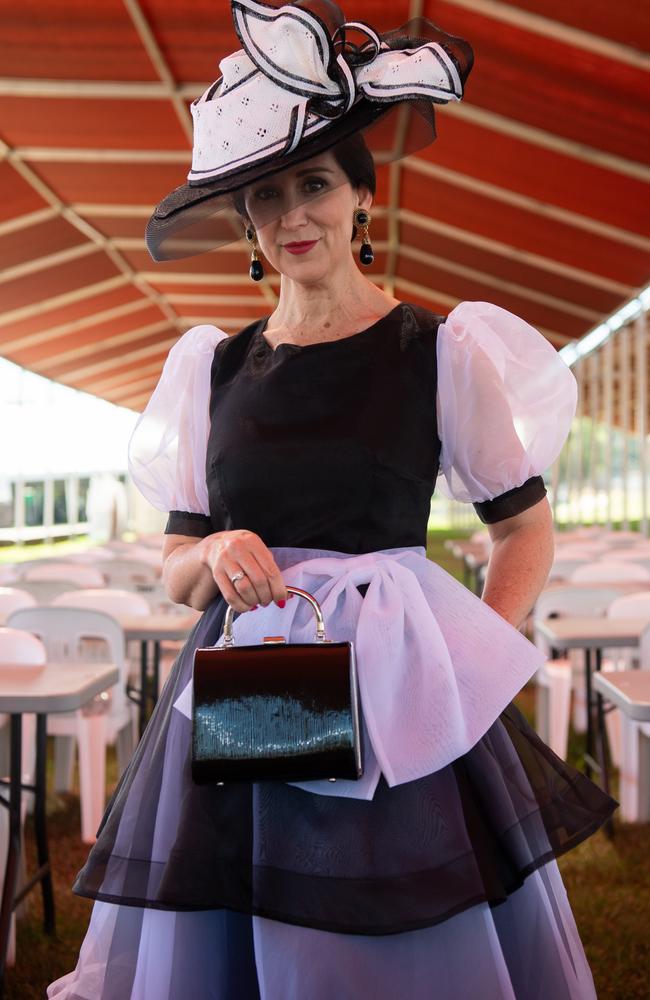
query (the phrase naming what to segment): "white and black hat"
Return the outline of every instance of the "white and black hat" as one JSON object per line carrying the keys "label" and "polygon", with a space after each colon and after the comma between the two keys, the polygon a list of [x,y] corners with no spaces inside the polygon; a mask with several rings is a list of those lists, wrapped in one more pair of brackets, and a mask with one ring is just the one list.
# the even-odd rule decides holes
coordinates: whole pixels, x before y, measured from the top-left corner
{"label": "white and black hat", "polygon": [[191,106],[194,130],[192,165],[186,182],[160,201],[146,227],[146,242],[153,259],[159,261],[191,256],[240,238],[242,227],[234,211],[233,195],[243,187],[309,159],[359,132],[377,163],[393,161],[421,149],[435,139],[434,105],[462,100],[465,82],[473,65],[473,52],[466,40],[447,34],[424,17],[381,35],[365,22],[348,21],[333,0],[303,0],[277,7],[259,0],[231,0],[234,26],[243,47],[220,61],[221,76]]}

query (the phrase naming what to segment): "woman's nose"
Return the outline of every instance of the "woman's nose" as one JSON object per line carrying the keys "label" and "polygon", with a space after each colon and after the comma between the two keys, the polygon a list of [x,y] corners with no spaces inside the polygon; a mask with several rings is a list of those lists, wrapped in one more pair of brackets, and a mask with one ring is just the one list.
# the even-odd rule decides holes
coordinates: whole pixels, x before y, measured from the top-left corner
{"label": "woman's nose", "polygon": [[300,200],[298,196],[289,196],[286,200],[280,217],[280,221],[284,228],[291,229],[303,225],[308,221],[306,210],[306,205]]}

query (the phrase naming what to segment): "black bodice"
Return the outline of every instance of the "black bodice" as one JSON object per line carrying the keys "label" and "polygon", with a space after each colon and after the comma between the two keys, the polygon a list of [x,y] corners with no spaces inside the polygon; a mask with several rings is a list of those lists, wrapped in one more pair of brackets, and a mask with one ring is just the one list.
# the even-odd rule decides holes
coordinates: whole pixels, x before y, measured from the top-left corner
{"label": "black bodice", "polygon": [[[246,528],[258,534],[267,546],[298,546],[354,553],[409,546],[426,546],[426,529],[440,458],[436,413],[436,335],[443,317],[415,304],[402,303],[365,330],[343,339],[306,345],[280,344],[274,351],[265,338],[266,317],[218,343],[211,368],[210,431],[205,465],[211,516],[171,511],[166,532],[201,537],[216,531]],[[483,521],[497,521],[536,503],[545,493],[542,477],[535,477],[522,486],[475,507]]]}
{"label": "black bodice", "polygon": [[247,528],[257,533],[268,546],[302,546],[356,553],[400,546],[424,545],[439,456],[435,409],[436,379],[435,333],[441,318],[415,306],[401,305],[365,330],[345,339],[303,346],[282,344],[274,351],[263,336],[266,319],[250,325],[233,338],[218,344],[212,368],[211,425],[207,458],[207,474],[212,530]]}

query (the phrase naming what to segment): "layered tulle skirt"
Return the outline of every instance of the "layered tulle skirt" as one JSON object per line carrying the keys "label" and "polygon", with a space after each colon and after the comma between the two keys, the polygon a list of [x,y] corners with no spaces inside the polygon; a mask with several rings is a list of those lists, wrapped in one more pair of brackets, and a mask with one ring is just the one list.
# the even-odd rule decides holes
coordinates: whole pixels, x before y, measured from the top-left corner
{"label": "layered tulle skirt", "polygon": [[[149,725],[108,806],[97,840],[73,890],[97,900],[76,971],[51,985],[47,997],[63,1000],[174,1000],[192,995],[197,1000],[324,1000],[365,997],[456,1000],[460,995],[528,1000],[595,997],[592,980],[555,859],[591,835],[617,805],[581,773],[564,763],[540,740],[516,708],[510,704],[469,751],[434,773],[390,788],[382,777],[371,801],[318,794],[281,782],[211,786],[193,785],[190,770],[191,721],[174,706],[191,677],[194,649],[218,641],[227,607],[220,597],[204,613],[177,659]],[[499,650],[488,645],[477,670],[498,668]]]}

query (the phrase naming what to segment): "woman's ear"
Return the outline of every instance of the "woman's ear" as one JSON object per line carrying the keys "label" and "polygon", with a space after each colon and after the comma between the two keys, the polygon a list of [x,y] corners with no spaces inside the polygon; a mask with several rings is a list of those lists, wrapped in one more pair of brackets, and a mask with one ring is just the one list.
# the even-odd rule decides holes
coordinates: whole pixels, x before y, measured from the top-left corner
{"label": "woman's ear", "polygon": [[373,200],[373,196],[368,186],[362,183],[357,187],[358,203],[355,207],[362,208],[368,210],[370,210]]}

